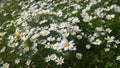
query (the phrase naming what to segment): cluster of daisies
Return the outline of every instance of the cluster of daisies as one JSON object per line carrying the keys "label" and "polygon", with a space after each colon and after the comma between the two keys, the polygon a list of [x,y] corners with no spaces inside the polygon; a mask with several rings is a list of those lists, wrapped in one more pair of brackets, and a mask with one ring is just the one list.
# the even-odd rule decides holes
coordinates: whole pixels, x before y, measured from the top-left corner
{"label": "cluster of daisies", "polygon": [[[117,13],[120,13],[120,6],[119,6],[115,4],[105,7],[109,4],[109,1],[105,2],[104,1],[103,7],[99,7],[95,8],[94,7],[102,2],[102,0],[83,0],[85,1],[79,0],[69,0],[71,1],[66,0],[58,1],[50,0],[40,1],[36,2],[32,0],[27,0],[29,1],[22,1],[17,5],[21,6],[21,8],[18,13],[16,13],[17,18],[13,20],[5,21],[0,28],[0,29],[4,31],[0,31],[0,55],[4,54],[2,55],[5,57],[0,57],[0,63],[1,67],[0,68],[8,68],[12,65],[10,63],[17,65],[24,63],[26,67],[28,67],[34,64],[34,60],[30,58],[32,58],[36,55],[41,54],[39,53],[46,54],[41,58],[45,60],[39,62],[44,62],[48,63],[52,61],[53,61],[58,65],[64,65],[66,59],[64,56],[68,56],[72,53],[69,52],[73,52],[75,57],[80,61],[80,59],[84,58],[84,55],[80,49],[81,45],[81,40],[86,40],[85,45],[85,49],[90,49],[94,46],[99,46],[103,45],[106,47],[102,49],[106,52],[112,51],[111,50],[111,48],[118,48],[118,44],[120,44],[120,41],[113,36],[111,36],[112,30],[110,27],[106,26],[107,22],[102,19],[106,19],[108,21],[112,21],[117,16],[113,13],[107,13],[112,10]],[[94,27],[93,24],[98,23],[99,25],[99,21],[104,25],[102,26],[98,26]],[[115,56],[117,61],[120,61],[120,56],[116,55],[118,56]],[[9,61],[3,59],[8,57],[12,57],[10,58],[11,60]],[[15,17],[15,11],[10,14]],[[48,50],[47,52],[42,51],[43,49]],[[5,52],[8,55],[4,56]],[[97,19],[99,20],[98,22],[94,20],[98,20]],[[87,27],[85,26],[83,25],[87,25]],[[14,57],[10,56],[13,55]],[[92,31],[89,30],[93,29],[92,30]],[[92,13],[91,11],[92,8]],[[79,45],[78,43],[79,40]]]}

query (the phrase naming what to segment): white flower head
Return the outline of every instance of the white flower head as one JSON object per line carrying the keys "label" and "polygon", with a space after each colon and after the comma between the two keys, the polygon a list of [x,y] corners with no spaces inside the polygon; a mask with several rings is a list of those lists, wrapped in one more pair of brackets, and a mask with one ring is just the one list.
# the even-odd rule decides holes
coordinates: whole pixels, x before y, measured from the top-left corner
{"label": "white flower head", "polygon": [[35,34],[30,38],[34,39],[38,38],[40,35],[39,34]]}
{"label": "white flower head", "polygon": [[106,18],[110,20],[111,19],[112,19],[116,16],[113,14],[109,15],[107,15]]}
{"label": "white flower head", "polygon": [[15,58],[15,64],[19,64],[20,60],[18,57],[16,60]]}
{"label": "white flower head", "polygon": [[91,42],[95,45],[99,45],[103,42],[99,39],[96,39],[95,42]]}
{"label": "white flower head", "polygon": [[89,41],[92,42],[95,38],[95,36],[93,36],[89,38]]}
{"label": "white flower head", "polygon": [[56,38],[51,36],[46,39],[49,41],[54,41],[55,39]]}
{"label": "white flower head", "polygon": [[29,47],[25,47],[23,51],[26,52],[30,50],[30,48]]}
{"label": "white flower head", "polygon": [[114,6],[114,11],[120,13],[120,6],[116,6],[118,5]]}
{"label": "white flower head", "polygon": [[90,22],[92,20],[92,16],[85,16],[83,20],[85,22]]}
{"label": "white flower head", "polygon": [[104,31],[103,27],[96,27],[95,30],[98,31]]}
{"label": "white flower head", "polygon": [[45,62],[49,62],[51,59],[52,58],[48,55],[45,59]]}
{"label": "white flower head", "polygon": [[76,43],[73,43],[73,41],[68,42],[68,40],[67,39],[63,39],[62,41],[61,39],[60,47],[64,48],[65,52],[66,50],[70,50],[74,47],[72,46]]}
{"label": "white flower head", "polygon": [[68,26],[68,22],[63,22],[61,23],[59,28],[69,27]]}
{"label": "white flower head", "polygon": [[99,37],[100,36],[99,33],[94,33],[95,38],[96,37]]}
{"label": "white flower head", "polygon": [[11,44],[11,47],[15,47],[18,46],[18,43],[15,43]]}
{"label": "white flower head", "polygon": [[46,36],[51,32],[48,30],[43,30],[39,33],[41,34],[39,35]]}
{"label": "white flower head", "polygon": [[57,41],[61,41],[61,37],[59,37],[58,36]]}
{"label": "white flower head", "polygon": [[53,49],[55,50],[59,50],[63,48],[60,46],[60,43],[57,43],[53,45]]}
{"label": "white flower head", "polygon": [[57,56],[56,54],[53,54],[50,56],[51,60],[56,60]]}
{"label": "white flower head", "polygon": [[82,18],[83,17],[89,16],[87,12],[84,10],[83,10],[81,14]]}
{"label": "white flower head", "polygon": [[76,46],[74,46],[71,50],[75,51],[76,50],[77,50]]}
{"label": "white flower head", "polygon": [[108,37],[104,39],[106,39],[108,43],[113,42],[115,37],[111,36],[112,37],[106,36]]}
{"label": "white flower head", "polygon": [[86,45],[86,49],[90,49],[92,47],[90,45]]}
{"label": "white flower head", "polygon": [[17,37],[20,37],[21,33],[20,35],[20,29],[18,28],[17,27],[14,35]]}
{"label": "white flower head", "polygon": [[0,32],[0,36],[4,36],[6,33],[7,32]]}
{"label": "white flower head", "polygon": [[120,61],[120,56],[118,56],[117,55],[116,60]]}
{"label": "white flower head", "polygon": [[0,51],[0,53],[5,52],[6,48],[7,47],[3,47]]}
{"label": "white flower head", "polygon": [[69,36],[69,33],[64,33],[61,35],[65,38]]}
{"label": "white flower head", "polygon": [[57,65],[62,65],[64,62],[64,58],[61,57],[56,59]]}
{"label": "white flower head", "polygon": [[79,17],[74,17],[72,21],[73,23],[77,23],[81,21],[77,18]]}
{"label": "white flower head", "polygon": [[116,40],[115,42],[116,44],[120,44],[120,40]]}
{"label": "white flower head", "polygon": [[31,60],[29,59],[26,61],[26,65],[29,66],[31,62]]}
{"label": "white flower head", "polygon": [[9,68],[10,65],[7,63],[3,64],[4,65],[0,68]]}
{"label": "white flower head", "polygon": [[77,14],[79,12],[75,10],[71,12],[73,13],[71,14]]}
{"label": "white flower head", "polygon": [[75,36],[78,38],[76,39],[82,39],[82,36],[80,35]]}
{"label": "white flower head", "polygon": [[110,48],[105,48],[105,52],[111,51],[110,50]]}
{"label": "white flower head", "polygon": [[59,10],[57,14],[60,18],[63,14],[62,10]]}
{"label": "white flower head", "polygon": [[78,59],[82,59],[83,55],[80,53],[76,53],[76,58]]}
{"label": "white flower head", "polygon": [[112,31],[109,27],[108,29],[107,27],[106,32],[110,33]]}

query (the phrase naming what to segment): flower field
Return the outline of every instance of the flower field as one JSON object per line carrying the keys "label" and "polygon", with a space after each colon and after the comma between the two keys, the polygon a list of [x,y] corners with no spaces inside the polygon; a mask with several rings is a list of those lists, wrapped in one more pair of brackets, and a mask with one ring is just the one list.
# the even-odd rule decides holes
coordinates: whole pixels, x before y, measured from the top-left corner
{"label": "flower field", "polygon": [[0,0],[0,68],[120,68],[120,1],[118,0]]}

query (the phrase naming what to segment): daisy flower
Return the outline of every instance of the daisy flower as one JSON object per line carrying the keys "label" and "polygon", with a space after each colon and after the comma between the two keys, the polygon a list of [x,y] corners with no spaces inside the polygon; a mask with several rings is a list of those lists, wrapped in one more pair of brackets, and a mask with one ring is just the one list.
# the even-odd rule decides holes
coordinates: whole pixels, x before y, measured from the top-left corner
{"label": "daisy flower", "polygon": [[0,32],[0,36],[4,36],[6,33],[7,32]]}
{"label": "daisy flower", "polygon": [[51,60],[56,60],[57,57],[56,54],[53,54],[50,56]]}
{"label": "daisy flower", "polygon": [[60,57],[61,58],[57,58],[56,63],[57,61],[57,65],[62,65],[64,62],[64,58]]}
{"label": "daisy flower", "polygon": [[19,64],[20,60],[18,57],[16,60],[15,58],[15,64]]}
{"label": "daisy flower", "polygon": [[118,56],[117,55],[116,60],[120,61],[120,56]]}
{"label": "daisy flower", "polygon": [[111,36],[113,37],[106,36],[108,37],[104,39],[106,39],[108,43],[113,42],[115,37]]}
{"label": "daisy flower", "polygon": [[9,68],[10,65],[7,63],[3,64],[4,65],[0,68]]}
{"label": "daisy flower", "polygon": [[29,66],[31,62],[32,61],[28,59],[26,62],[26,65]]}
{"label": "daisy flower", "polygon": [[83,55],[80,53],[76,53],[76,57],[77,59],[81,59]]}
{"label": "daisy flower", "polygon": [[70,50],[74,47],[72,46],[76,43],[73,43],[73,41],[68,42],[68,40],[67,39],[63,39],[60,44],[60,46],[62,49],[63,47],[66,52],[66,50]]}
{"label": "daisy flower", "polygon": [[45,58],[46,60],[44,61],[48,62],[52,59],[51,58],[49,55]]}
{"label": "daisy flower", "polygon": [[61,46],[60,48],[60,43],[57,43],[53,45],[53,49],[55,50],[59,50],[63,48]]}
{"label": "daisy flower", "polygon": [[95,44],[93,45],[99,45],[103,42],[99,39],[96,39],[96,41],[91,43]]}
{"label": "daisy flower", "polygon": [[80,22],[81,21],[77,18],[79,17],[74,17],[72,21],[74,23]]}
{"label": "daisy flower", "polygon": [[109,15],[107,15],[106,18],[110,20],[111,19],[112,19],[116,16],[113,14]]}
{"label": "daisy flower", "polygon": [[86,45],[86,49],[90,49],[92,47],[90,45]]}
{"label": "daisy flower", "polygon": [[83,21],[86,22],[90,22],[92,20],[92,16],[87,16],[85,17],[84,17]]}
{"label": "daisy flower", "polygon": [[95,30],[98,31],[104,31],[103,27],[96,27]]}
{"label": "daisy flower", "polygon": [[42,30],[40,33],[41,34],[39,35],[46,36],[51,32],[47,30]]}

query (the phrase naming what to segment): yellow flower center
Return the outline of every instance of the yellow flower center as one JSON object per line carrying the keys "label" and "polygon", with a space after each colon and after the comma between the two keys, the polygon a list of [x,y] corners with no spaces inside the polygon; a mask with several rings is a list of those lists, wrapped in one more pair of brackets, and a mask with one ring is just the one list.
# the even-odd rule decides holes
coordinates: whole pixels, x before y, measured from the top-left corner
{"label": "yellow flower center", "polygon": [[15,47],[17,45],[14,43],[13,42],[12,47]]}
{"label": "yellow flower center", "polygon": [[20,33],[16,33],[15,36],[20,37]]}
{"label": "yellow flower center", "polygon": [[31,61],[27,61],[27,65],[30,65]]}
{"label": "yellow flower center", "polygon": [[58,63],[62,63],[62,60],[58,60]]}
{"label": "yellow flower center", "polygon": [[28,51],[29,51],[29,47],[27,47],[23,50]]}
{"label": "yellow flower center", "polygon": [[110,14],[109,18],[113,18],[112,14],[111,16]]}
{"label": "yellow flower center", "polygon": [[113,39],[109,38],[108,37],[108,41],[111,41]]}
{"label": "yellow flower center", "polygon": [[83,16],[86,16],[86,14],[83,14]]}
{"label": "yellow flower center", "polygon": [[86,18],[86,22],[90,22],[90,18]]}
{"label": "yellow flower center", "polygon": [[9,68],[9,66],[4,66],[6,67],[2,67],[5,68]]}
{"label": "yellow flower center", "polygon": [[56,45],[56,48],[59,48],[59,45]]}
{"label": "yellow flower center", "polygon": [[47,34],[46,30],[44,33],[45,34]]}
{"label": "yellow flower center", "polygon": [[99,40],[96,40],[96,43],[99,43]]}
{"label": "yellow flower center", "polygon": [[68,47],[69,45],[68,41],[67,43],[66,41],[64,44],[64,47]]}

